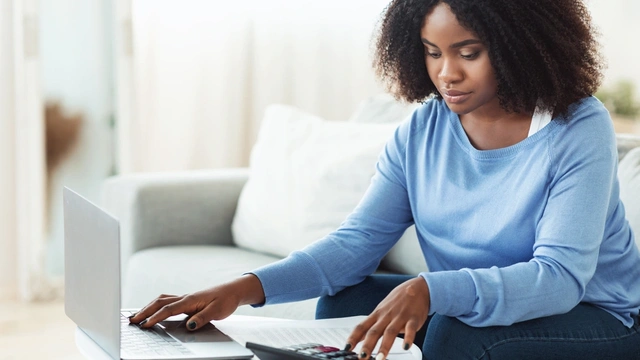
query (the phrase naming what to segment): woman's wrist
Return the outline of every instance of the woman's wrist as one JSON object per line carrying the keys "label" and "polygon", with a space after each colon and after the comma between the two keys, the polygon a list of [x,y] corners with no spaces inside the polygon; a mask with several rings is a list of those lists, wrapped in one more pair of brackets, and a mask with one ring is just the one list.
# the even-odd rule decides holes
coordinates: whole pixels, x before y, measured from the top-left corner
{"label": "woman's wrist", "polygon": [[265,296],[261,281],[260,281],[256,275],[252,274],[246,274],[233,281],[233,285],[236,289],[239,296],[239,305],[254,305],[263,304],[265,301]]}

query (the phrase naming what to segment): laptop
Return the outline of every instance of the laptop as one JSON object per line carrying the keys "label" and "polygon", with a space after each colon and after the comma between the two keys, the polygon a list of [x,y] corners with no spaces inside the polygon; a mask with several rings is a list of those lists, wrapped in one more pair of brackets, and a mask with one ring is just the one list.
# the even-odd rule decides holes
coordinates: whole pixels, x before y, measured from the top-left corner
{"label": "laptop", "polygon": [[65,269],[65,313],[80,329],[112,358],[128,360],[145,359],[250,359],[255,354],[220,331],[210,323],[197,331],[188,331],[184,323],[186,315],[170,318],[148,330],[129,323],[127,317],[133,310],[121,310],[120,238],[119,221],[103,210],[72,190],[65,187],[63,191]]}

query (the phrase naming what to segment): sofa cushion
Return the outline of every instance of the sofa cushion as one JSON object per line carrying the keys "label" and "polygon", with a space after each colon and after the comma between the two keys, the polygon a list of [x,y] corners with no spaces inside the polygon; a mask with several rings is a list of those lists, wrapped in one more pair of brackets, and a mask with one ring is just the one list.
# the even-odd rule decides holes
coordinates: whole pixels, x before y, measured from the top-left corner
{"label": "sofa cushion", "polygon": [[[160,294],[173,294],[180,295],[206,289],[233,279],[252,269],[277,261],[276,257],[244,250],[231,246],[168,246],[147,249],[135,253],[130,259],[128,268],[123,280],[122,308],[139,308],[146,305]],[[286,318],[291,319],[313,319],[315,314],[315,305],[318,299],[312,299],[296,304],[284,304],[253,308],[249,306],[243,306],[237,309],[235,314]],[[198,274],[198,276],[185,276],[185,274]]]}
{"label": "sofa cushion", "polygon": [[[131,256],[128,267],[123,279],[122,306],[127,307],[139,307],[145,305],[160,294],[183,294],[201,290],[234,278],[241,275],[248,270],[276,261],[278,259],[271,256],[245,251],[232,246],[186,245],[188,246],[172,246],[156,247],[136,252]],[[197,277],[185,276],[183,274],[197,274]]]}
{"label": "sofa cushion", "polygon": [[620,196],[624,204],[627,218],[635,234],[636,242],[640,248],[640,146],[628,152],[620,162],[618,172],[620,184]]}
{"label": "sofa cushion", "polygon": [[620,133],[616,135],[617,147],[619,160],[622,160],[629,151],[637,147],[640,147],[640,136],[633,134],[626,134]]}
{"label": "sofa cushion", "polygon": [[385,124],[327,121],[290,106],[272,105],[267,110],[255,145],[251,153],[249,178],[241,193],[232,226],[234,241],[240,247],[284,257],[293,251],[303,247],[335,230],[355,207],[367,188],[374,173],[377,158],[387,140],[391,137],[398,123]]}
{"label": "sofa cushion", "polygon": [[412,275],[416,275],[422,272],[428,271],[428,267],[418,241],[417,234],[414,226],[413,225],[407,229],[397,243],[384,258],[381,264],[383,270]]}
{"label": "sofa cushion", "polygon": [[411,115],[421,104],[419,103],[408,103],[397,101],[390,95],[385,93],[370,97],[362,101],[352,115],[348,120],[350,122],[383,123],[393,123],[401,121]]}

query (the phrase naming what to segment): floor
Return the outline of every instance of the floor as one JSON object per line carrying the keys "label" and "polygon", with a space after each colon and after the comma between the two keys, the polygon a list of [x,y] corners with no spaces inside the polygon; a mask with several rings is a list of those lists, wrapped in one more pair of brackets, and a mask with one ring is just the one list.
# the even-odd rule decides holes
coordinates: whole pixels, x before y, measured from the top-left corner
{"label": "floor", "polygon": [[62,302],[26,304],[14,302],[0,302],[0,360],[29,360],[33,359],[62,360],[78,360],[85,359],[76,348],[74,339],[75,325],[64,313],[64,306]]}

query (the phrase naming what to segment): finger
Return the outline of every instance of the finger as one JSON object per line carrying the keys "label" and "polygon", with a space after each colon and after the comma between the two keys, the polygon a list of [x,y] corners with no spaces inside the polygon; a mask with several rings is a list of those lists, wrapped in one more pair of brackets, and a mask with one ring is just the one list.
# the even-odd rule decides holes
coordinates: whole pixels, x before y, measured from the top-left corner
{"label": "finger", "polygon": [[400,329],[405,327],[395,322],[391,322],[386,328],[383,333],[382,341],[381,342],[375,358],[377,360],[382,360],[386,359],[393,344],[396,338],[399,333]]}
{"label": "finger", "polygon": [[371,356],[372,352],[375,348],[379,339],[383,336],[385,330],[388,325],[389,321],[381,318],[367,330],[362,346],[362,347],[358,357],[367,359]]}
{"label": "finger", "polygon": [[232,314],[239,305],[231,302],[226,302],[219,299],[214,299],[202,310],[193,314],[187,321],[187,329],[192,330],[196,330],[207,324],[212,320],[220,320],[225,318]]}
{"label": "finger", "polygon": [[415,318],[411,318],[406,324],[404,328],[404,334],[405,332],[404,338],[403,349],[405,350],[409,350],[409,349],[412,345],[415,339],[416,334],[420,327],[419,323]]}
{"label": "finger", "polygon": [[130,323],[138,323],[144,320],[154,313],[162,307],[169,303],[177,301],[181,299],[181,296],[169,295],[162,294],[157,298],[142,309],[129,318]]}
{"label": "finger", "polygon": [[368,316],[365,320],[358,324],[352,331],[348,338],[347,338],[344,350],[349,351],[353,350],[358,343],[363,339],[369,329],[375,322],[375,318]]}
{"label": "finger", "polygon": [[197,310],[198,302],[194,297],[190,296],[185,296],[185,297],[177,301],[167,304],[163,306],[144,321],[140,323],[140,326],[144,328],[152,327],[159,322],[164,320],[171,316],[182,314]]}

